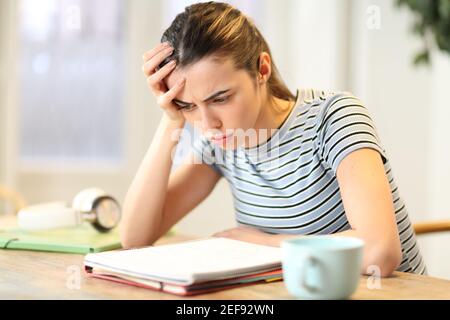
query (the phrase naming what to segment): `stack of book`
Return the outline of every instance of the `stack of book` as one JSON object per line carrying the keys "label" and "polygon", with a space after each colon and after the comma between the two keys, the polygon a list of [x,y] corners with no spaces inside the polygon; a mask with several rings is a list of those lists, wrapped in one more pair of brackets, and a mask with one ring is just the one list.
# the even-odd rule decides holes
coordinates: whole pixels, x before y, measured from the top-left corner
{"label": "stack of book", "polygon": [[280,248],[251,243],[227,238],[211,237],[178,243],[154,246],[136,249],[122,250],[86,254],[84,264],[87,275],[93,277],[184,296],[199,294],[232,288],[249,284],[282,280],[281,255]]}

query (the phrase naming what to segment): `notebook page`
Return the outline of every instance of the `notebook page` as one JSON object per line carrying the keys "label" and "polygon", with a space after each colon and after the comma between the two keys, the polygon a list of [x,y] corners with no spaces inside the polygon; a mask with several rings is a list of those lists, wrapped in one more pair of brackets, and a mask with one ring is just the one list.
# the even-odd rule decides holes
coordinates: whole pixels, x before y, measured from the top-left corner
{"label": "notebook page", "polygon": [[85,265],[96,266],[113,271],[135,276],[164,281],[183,284],[190,284],[195,282],[212,280],[252,273],[258,271],[281,266],[281,249],[277,247],[265,246],[226,238],[212,237],[172,244],[130,250],[105,252],[85,255]]}

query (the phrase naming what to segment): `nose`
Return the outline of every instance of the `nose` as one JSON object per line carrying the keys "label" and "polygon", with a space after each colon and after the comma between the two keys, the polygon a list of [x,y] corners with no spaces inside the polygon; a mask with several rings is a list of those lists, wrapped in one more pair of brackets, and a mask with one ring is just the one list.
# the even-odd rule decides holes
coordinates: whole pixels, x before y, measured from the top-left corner
{"label": "nose", "polygon": [[201,110],[201,122],[202,130],[205,132],[212,129],[217,129],[221,128],[222,124],[222,123],[218,117],[208,110],[204,108],[202,112]]}

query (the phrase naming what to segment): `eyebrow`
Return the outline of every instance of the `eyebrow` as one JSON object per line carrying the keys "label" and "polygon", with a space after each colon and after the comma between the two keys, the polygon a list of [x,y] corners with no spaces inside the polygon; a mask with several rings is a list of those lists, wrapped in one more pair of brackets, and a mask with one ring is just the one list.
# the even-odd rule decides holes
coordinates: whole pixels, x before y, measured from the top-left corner
{"label": "eyebrow", "polygon": [[[217,92],[213,94],[207,98],[203,100],[203,102],[207,102],[207,101],[211,100],[216,97],[231,90],[232,89],[225,89],[227,90],[222,90]],[[177,99],[173,99],[173,101],[179,104],[188,105],[192,105],[192,103],[189,103],[181,101]]]}

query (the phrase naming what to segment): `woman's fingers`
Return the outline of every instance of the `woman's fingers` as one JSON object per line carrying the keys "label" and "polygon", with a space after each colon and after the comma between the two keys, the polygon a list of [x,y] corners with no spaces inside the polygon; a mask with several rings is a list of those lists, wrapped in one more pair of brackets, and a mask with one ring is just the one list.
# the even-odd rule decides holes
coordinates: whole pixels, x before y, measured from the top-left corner
{"label": "woman's fingers", "polygon": [[145,63],[150,59],[156,54],[168,47],[170,46],[169,43],[165,42],[166,43],[161,43],[155,47],[148,51],[143,54],[142,59],[143,57],[143,62]]}
{"label": "woman's fingers", "polygon": [[159,82],[160,82],[173,71],[176,65],[176,63],[173,59],[172,61],[168,63],[162,68],[156,72],[152,74],[147,78],[147,82],[150,88],[155,88]]}
{"label": "woman's fingers", "polygon": [[175,106],[172,101],[182,89],[185,83],[185,78],[179,80],[175,85],[166,92],[158,96],[157,101],[157,103],[161,106],[166,106],[172,105],[174,108]]}
{"label": "woman's fingers", "polygon": [[142,69],[146,77],[147,77],[156,72],[156,67],[160,65],[163,60],[168,57],[173,53],[173,48],[168,47],[158,52],[143,65]]}
{"label": "woman's fingers", "polygon": [[172,120],[180,121],[179,120],[185,121],[184,117],[178,106],[172,101],[179,93],[184,86],[185,80],[179,81],[169,90],[163,80],[165,78],[173,71],[176,65],[175,61],[173,60],[166,64],[161,69],[155,70],[159,65],[173,53],[174,49],[169,46],[159,45],[143,55],[144,64],[142,69],[147,79],[147,83],[153,94],[157,99],[158,104]]}
{"label": "woman's fingers", "polygon": [[181,90],[185,84],[185,80],[183,79],[177,82],[171,89],[157,96],[157,102],[159,106],[163,108],[168,116],[174,120],[180,120],[184,121],[184,117],[181,111],[177,105],[173,101],[173,100]]}

